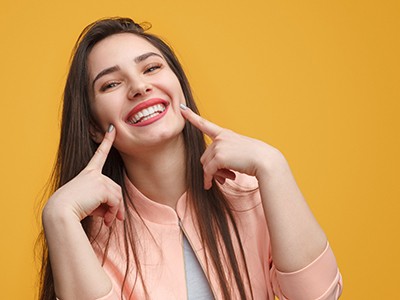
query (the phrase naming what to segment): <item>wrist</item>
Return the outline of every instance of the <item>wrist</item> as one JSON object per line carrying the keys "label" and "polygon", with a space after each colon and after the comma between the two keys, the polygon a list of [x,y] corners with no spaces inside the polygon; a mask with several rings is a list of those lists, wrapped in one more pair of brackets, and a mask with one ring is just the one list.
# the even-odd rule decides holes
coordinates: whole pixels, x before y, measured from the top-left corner
{"label": "wrist", "polygon": [[264,154],[259,156],[259,160],[256,171],[255,175],[258,180],[267,179],[271,177],[280,173],[285,172],[289,169],[288,162],[284,156],[279,150],[275,148],[270,146]]}
{"label": "wrist", "polygon": [[56,226],[63,226],[70,223],[80,223],[80,220],[76,214],[70,209],[65,205],[61,203],[62,202],[51,197],[43,209],[42,214],[42,221],[44,229]]}

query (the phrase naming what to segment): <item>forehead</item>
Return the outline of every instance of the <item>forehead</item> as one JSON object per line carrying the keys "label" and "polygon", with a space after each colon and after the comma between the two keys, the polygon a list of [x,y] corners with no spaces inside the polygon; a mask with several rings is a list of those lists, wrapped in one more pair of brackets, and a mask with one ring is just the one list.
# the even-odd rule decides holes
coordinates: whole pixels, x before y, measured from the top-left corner
{"label": "forehead", "polygon": [[135,58],[145,53],[152,52],[157,53],[163,56],[160,51],[144,38],[130,33],[120,33],[107,37],[96,44],[91,51],[88,57],[88,61],[89,73],[91,77],[102,70],[113,66],[131,62],[132,63]]}

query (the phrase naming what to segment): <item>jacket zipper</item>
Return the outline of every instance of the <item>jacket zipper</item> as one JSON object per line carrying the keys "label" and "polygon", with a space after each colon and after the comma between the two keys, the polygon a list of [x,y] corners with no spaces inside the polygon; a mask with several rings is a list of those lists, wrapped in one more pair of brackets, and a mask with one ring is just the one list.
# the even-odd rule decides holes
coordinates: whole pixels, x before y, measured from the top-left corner
{"label": "jacket zipper", "polygon": [[[204,275],[205,275],[206,278],[212,293],[215,300],[216,298],[217,300],[215,291],[208,277],[204,267],[203,264],[199,258],[197,253],[194,248],[192,243],[186,231],[185,230],[180,218],[179,216],[178,219],[178,223],[180,228],[182,232],[185,236],[189,244],[192,249],[193,253],[195,254],[196,258],[200,265]],[[182,250],[183,248],[183,239],[182,241]],[[185,279],[186,277],[186,271],[185,273]],[[185,266],[186,268],[186,265]]]}

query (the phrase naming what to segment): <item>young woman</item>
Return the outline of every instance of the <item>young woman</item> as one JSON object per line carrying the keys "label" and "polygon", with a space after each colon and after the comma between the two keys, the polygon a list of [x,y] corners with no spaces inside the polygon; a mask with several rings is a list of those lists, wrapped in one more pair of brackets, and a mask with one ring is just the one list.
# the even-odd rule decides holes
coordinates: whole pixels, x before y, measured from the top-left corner
{"label": "young woman", "polygon": [[[285,159],[279,151],[269,145],[222,128],[200,117],[192,96],[188,82],[180,64],[170,48],[156,36],[145,32],[141,26],[126,17],[101,20],[90,25],[83,31],[75,47],[64,95],[60,146],[53,176],[53,193],[42,211],[45,238],[40,299],[213,299],[301,299],[337,299],[341,292],[341,277],[332,251],[323,232],[310,211],[297,186]],[[212,142],[206,147],[204,135],[210,136]]]}

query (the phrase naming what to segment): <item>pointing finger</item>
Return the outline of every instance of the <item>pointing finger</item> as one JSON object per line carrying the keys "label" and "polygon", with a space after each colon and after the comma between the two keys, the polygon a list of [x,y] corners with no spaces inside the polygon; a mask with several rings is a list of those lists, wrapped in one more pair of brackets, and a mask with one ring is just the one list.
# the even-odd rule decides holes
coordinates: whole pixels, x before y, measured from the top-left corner
{"label": "pointing finger", "polygon": [[111,123],[108,130],[105,134],[103,140],[97,149],[95,153],[89,162],[87,166],[87,168],[92,169],[102,169],[104,165],[110,150],[112,146],[115,139],[116,133],[116,132],[113,125]]}
{"label": "pointing finger", "polygon": [[180,104],[181,110],[182,115],[193,125],[201,131],[212,139],[214,139],[223,129],[217,125],[203,118],[195,113],[185,105],[184,104]]}

